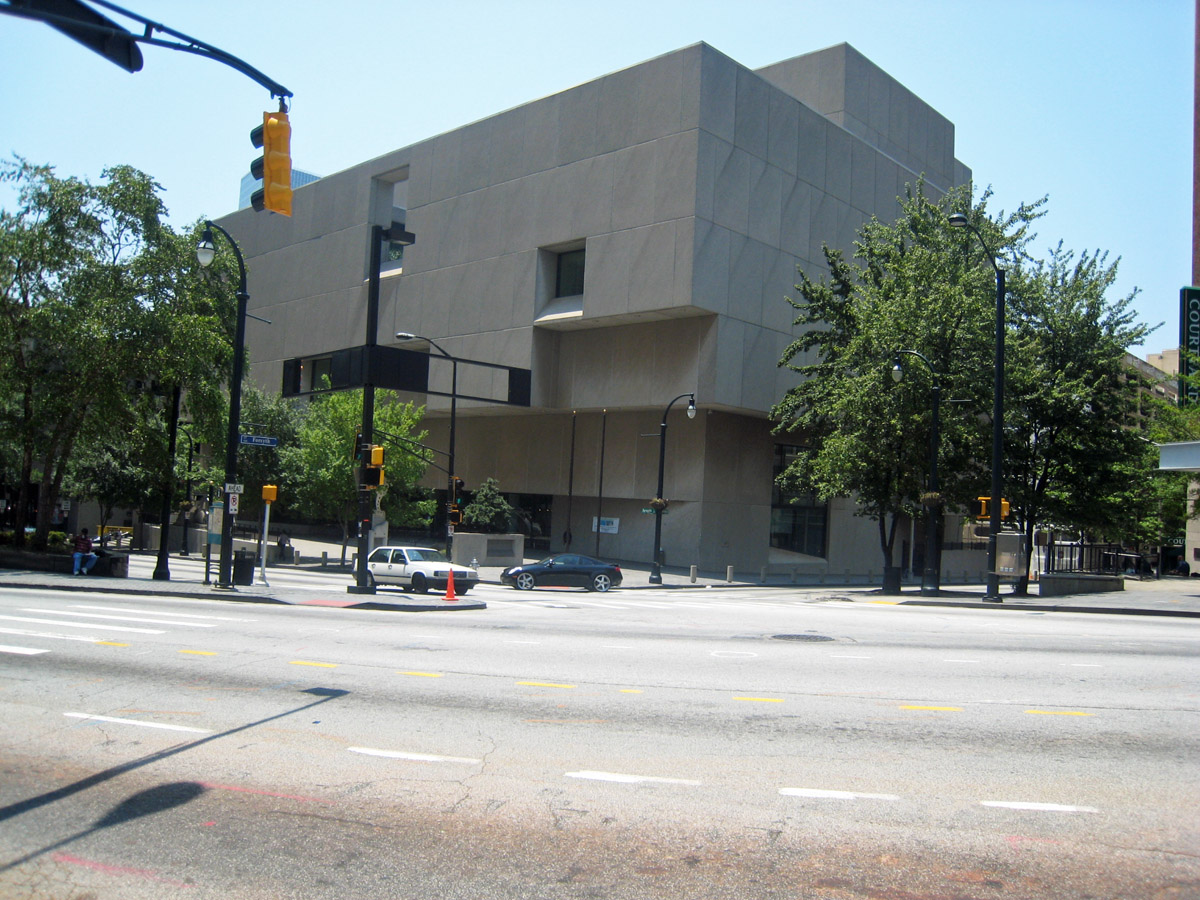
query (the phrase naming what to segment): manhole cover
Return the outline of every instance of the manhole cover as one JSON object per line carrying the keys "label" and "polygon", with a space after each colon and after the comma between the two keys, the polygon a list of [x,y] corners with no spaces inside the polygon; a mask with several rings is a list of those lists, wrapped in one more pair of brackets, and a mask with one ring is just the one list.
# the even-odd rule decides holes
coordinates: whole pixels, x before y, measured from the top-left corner
{"label": "manhole cover", "polygon": [[781,634],[773,636],[773,639],[786,641],[805,642],[825,642],[834,640],[832,637],[815,634]]}

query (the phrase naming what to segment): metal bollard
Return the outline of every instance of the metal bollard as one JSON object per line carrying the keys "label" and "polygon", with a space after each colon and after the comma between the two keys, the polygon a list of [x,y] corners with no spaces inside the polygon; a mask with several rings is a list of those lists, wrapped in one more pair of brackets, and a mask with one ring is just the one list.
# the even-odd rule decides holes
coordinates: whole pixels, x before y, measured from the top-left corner
{"label": "metal bollard", "polygon": [[768,569],[767,571],[767,566],[762,566],[760,570],[760,583],[765,584],[767,579]]}
{"label": "metal bollard", "polygon": [[734,567],[731,565],[727,567],[726,578],[727,582],[732,582],[734,577]]}
{"label": "metal bollard", "polygon": [[690,583],[696,583],[697,579],[697,565],[690,565]]}
{"label": "metal bollard", "polygon": [[322,551],[322,555],[321,566],[325,568],[328,564],[328,551]]}

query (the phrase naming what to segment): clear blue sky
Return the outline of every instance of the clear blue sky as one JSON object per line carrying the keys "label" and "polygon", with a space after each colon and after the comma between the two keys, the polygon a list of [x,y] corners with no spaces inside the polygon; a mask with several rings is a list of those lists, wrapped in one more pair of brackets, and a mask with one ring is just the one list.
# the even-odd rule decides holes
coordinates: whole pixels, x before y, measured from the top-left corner
{"label": "clear blue sky", "polygon": [[[978,187],[993,186],[993,211],[1049,195],[1049,215],[1041,221],[1033,250],[1041,254],[1061,239],[1071,250],[1105,250],[1122,261],[1114,297],[1142,289],[1135,306],[1143,322],[1166,324],[1146,341],[1144,353],[1177,345],[1178,290],[1190,281],[1194,0],[742,0],[605,0],[499,0],[288,2],[281,0],[125,0],[120,4],[241,58],[293,91],[293,164],[321,175],[702,40],[751,69],[841,42],[848,42],[956,124],[956,156],[972,168]],[[130,163],[156,178],[176,226],[235,209],[240,179],[255,154],[247,135],[271,104],[268,92],[231,68],[190,54],[143,45],[144,69],[128,74],[43,24],[0,15],[0,153],[54,165],[59,173],[97,180],[107,165]]]}

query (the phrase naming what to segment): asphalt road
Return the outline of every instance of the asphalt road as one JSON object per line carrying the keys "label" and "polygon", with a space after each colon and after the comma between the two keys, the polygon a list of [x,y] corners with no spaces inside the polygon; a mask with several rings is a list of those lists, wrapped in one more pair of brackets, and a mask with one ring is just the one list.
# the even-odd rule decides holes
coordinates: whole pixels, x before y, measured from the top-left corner
{"label": "asphalt road", "polygon": [[1199,620],[917,607],[803,598],[781,591],[514,592],[483,584],[487,610],[420,614],[0,588],[0,897],[472,898],[1200,898]]}

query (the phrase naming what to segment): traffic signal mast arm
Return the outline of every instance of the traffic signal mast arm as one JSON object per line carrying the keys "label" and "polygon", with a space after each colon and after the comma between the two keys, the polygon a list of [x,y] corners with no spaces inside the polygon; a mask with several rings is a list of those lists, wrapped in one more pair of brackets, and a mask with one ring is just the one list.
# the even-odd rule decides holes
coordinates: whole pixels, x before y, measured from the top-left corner
{"label": "traffic signal mast arm", "polygon": [[[79,0],[60,0],[54,13],[40,7],[14,3],[10,0],[0,0],[0,13],[42,21],[74,38],[130,72],[140,71],[142,63],[140,55],[133,43],[143,43],[202,56],[218,61],[242,73],[270,91],[272,96],[283,99],[293,96],[289,90],[244,61],[224,51],[105,0],[90,0],[95,4],[146,26],[143,35],[135,34],[100,16]],[[176,38],[182,43],[157,39],[152,36],[155,30]]]}

